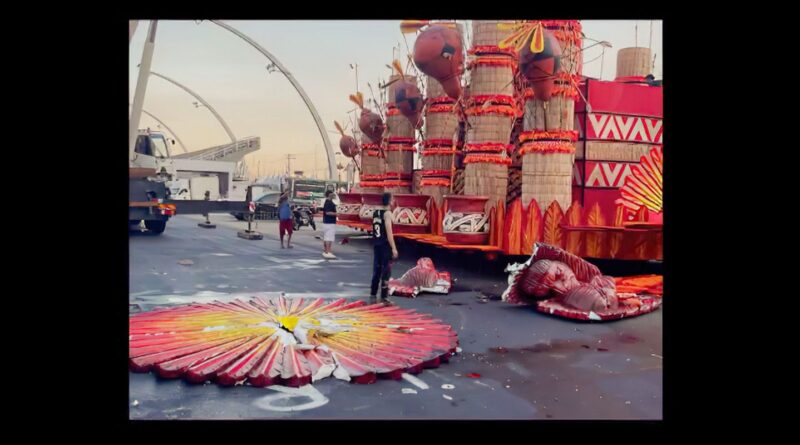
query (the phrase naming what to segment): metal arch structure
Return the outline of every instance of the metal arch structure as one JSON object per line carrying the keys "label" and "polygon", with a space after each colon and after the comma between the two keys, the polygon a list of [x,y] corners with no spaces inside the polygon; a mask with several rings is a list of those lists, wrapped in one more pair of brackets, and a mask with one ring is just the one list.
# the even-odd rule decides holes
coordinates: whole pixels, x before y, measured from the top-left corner
{"label": "metal arch structure", "polygon": [[233,133],[227,124],[212,106],[199,95],[187,87],[168,77],[150,70],[150,74],[163,79],[177,86],[187,92],[199,101],[210,110],[223,127],[233,144],[237,140]]}
{"label": "metal arch structure", "polygon": [[161,125],[165,127],[167,131],[171,133],[180,145],[184,153],[188,153],[188,151],[176,133],[162,121],[157,117],[146,110],[142,108],[142,112],[155,120]]}
{"label": "metal arch structure", "polygon": [[229,25],[218,20],[209,20],[213,23],[229,31],[244,40],[264,55],[267,59],[271,61],[278,70],[287,78],[303,100],[308,109],[312,115],[315,122],[322,137],[326,152],[328,161],[329,179],[336,179],[336,161],[334,151],[332,147],[324,125],[318,113],[311,100],[297,81],[279,60],[273,55],[252,39]]}

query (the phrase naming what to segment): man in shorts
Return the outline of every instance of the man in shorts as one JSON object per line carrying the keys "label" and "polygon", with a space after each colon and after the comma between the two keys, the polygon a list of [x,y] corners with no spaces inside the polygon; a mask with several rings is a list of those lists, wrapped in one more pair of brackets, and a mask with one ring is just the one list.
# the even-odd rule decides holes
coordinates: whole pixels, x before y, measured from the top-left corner
{"label": "man in shorts", "polygon": [[291,239],[293,232],[293,214],[288,200],[288,196],[285,192],[279,199],[279,233],[282,250],[284,247],[284,235],[288,233],[287,248],[294,248],[291,244]]}
{"label": "man in shorts", "polygon": [[391,261],[397,259],[398,253],[393,235],[391,207],[392,203],[392,196],[389,192],[382,195],[382,206],[373,211],[372,236],[374,249],[373,272],[371,283],[370,299],[370,303],[377,303],[377,293],[380,285],[382,302],[391,304],[388,300],[388,284],[391,274]]}
{"label": "man in shorts", "polygon": [[323,208],[323,252],[322,256],[327,259],[335,259],[336,257],[331,250],[332,245],[335,240],[336,221],[337,215],[336,210],[336,206],[333,201],[334,193],[331,189],[325,192],[325,200]]}

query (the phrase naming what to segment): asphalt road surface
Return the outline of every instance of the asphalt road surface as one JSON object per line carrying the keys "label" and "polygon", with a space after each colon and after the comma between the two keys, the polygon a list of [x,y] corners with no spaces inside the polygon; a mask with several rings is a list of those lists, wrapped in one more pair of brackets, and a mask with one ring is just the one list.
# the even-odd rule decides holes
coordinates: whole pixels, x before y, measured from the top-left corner
{"label": "asphalt road surface", "polygon": [[[422,294],[415,299],[389,297],[398,305],[431,314],[452,325],[458,334],[461,352],[437,369],[427,370],[408,380],[381,380],[369,385],[353,384],[330,377],[301,388],[199,385],[177,380],[161,380],[151,373],[130,373],[130,419],[654,419],[662,419],[662,310],[636,318],[604,323],[575,322],[544,315],[528,307],[512,306],[496,299],[508,284],[502,269],[509,260],[487,265],[481,256],[449,252],[403,242],[399,247],[401,257],[392,273],[398,278],[422,255],[432,256],[437,269],[450,271],[456,282],[450,295]],[[371,274],[372,252],[370,241],[361,233],[339,226],[334,251],[338,260],[323,260],[321,234],[305,227],[294,233],[295,249],[279,249],[277,223],[261,221],[253,227],[265,234],[263,240],[251,241],[236,237],[236,233],[247,226],[228,215],[211,215],[217,229],[198,228],[199,216],[178,216],[171,219],[164,234],[156,237],[146,232],[130,232],[130,302],[133,311],[200,301],[224,301],[256,295],[268,296],[283,293],[288,297],[311,297],[367,299]],[[339,243],[346,236],[353,236],[345,246]],[[178,264],[188,258],[192,265]]]}

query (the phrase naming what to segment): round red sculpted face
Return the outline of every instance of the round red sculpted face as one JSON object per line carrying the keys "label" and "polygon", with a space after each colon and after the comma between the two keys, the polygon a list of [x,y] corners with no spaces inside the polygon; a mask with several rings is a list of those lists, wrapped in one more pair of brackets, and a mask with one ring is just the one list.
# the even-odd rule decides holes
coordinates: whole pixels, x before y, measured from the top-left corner
{"label": "round red sculpted face", "polygon": [[523,291],[527,294],[538,299],[548,298],[554,296],[563,295],[571,289],[581,285],[570,268],[565,264],[557,261],[547,260],[540,260],[531,265],[524,273],[521,283]]}
{"label": "round red sculpted face", "polygon": [[441,83],[443,88],[450,97],[457,98],[461,95],[460,81],[458,79],[462,72],[464,59],[463,50],[463,43],[461,37],[456,30],[441,26],[430,26],[417,36],[414,47],[414,64],[425,74],[431,76]]}
{"label": "round red sculpted face", "polygon": [[399,111],[406,117],[418,128],[421,124],[421,114],[424,103],[422,95],[416,84],[400,80],[400,84],[395,88],[395,103]]}
{"label": "round red sculpted face", "polygon": [[340,138],[339,146],[342,153],[344,155],[351,158],[357,155],[359,151],[359,148],[357,143],[353,137],[345,135]]}
{"label": "round red sculpted face", "polygon": [[384,130],[384,124],[380,116],[370,110],[364,109],[361,113],[359,121],[359,128],[364,133],[372,140],[378,142],[382,137]]}
{"label": "round red sculpted face", "polygon": [[555,83],[555,75],[560,67],[560,60],[562,53],[559,43],[551,31],[545,29],[544,36],[545,47],[543,51],[539,53],[532,53],[530,50],[530,42],[527,42],[520,53],[519,59],[520,63],[520,71],[529,82],[534,92],[534,97],[541,100],[546,101],[550,99]]}

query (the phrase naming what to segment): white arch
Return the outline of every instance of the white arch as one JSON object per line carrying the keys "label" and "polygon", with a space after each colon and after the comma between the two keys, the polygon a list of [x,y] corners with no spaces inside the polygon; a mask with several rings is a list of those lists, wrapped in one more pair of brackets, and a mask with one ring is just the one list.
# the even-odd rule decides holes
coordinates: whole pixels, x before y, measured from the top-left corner
{"label": "white arch", "polygon": [[324,125],[317,111],[312,102],[300,85],[292,75],[280,62],[277,58],[252,39],[229,25],[218,20],[209,20],[213,23],[231,32],[244,40],[259,51],[279,69],[281,73],[285,75],[292,85],[300,95],[312,115],[322,137],[328,159],[329,175],[328,179],[332,179],[336,178],[336,162],[333,148],[332,147]]}
{"label": "white arch", "polygon": [[184,153],[188,153],[188,151],[185,146],[180,139],[177,134],[162,121],[154,115],[150,113],[146,110],[142,108],[142,112],[149,116],[155,120],[160,124],[165,127],[167,131],[168,131],[173,135],[180,145]]}
{"label": "white arch", "polygon": [[187,92],[199,101],[210,110],[223,127],[226,132],[231,140],[232,144],[236,142],[236,138],[231,130],[227,124],[212,106],[196,93],[187,87],[172,79],[168,77],[153,71],[150,71],[150,74],[156,76],[165,80],[179,87]]}

